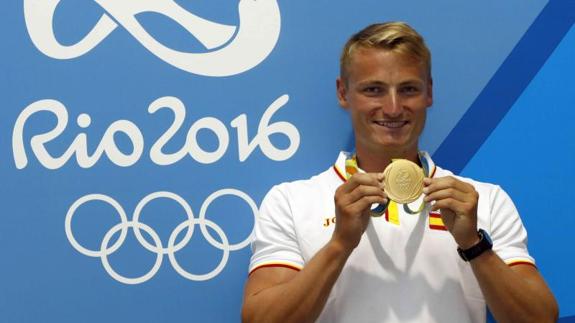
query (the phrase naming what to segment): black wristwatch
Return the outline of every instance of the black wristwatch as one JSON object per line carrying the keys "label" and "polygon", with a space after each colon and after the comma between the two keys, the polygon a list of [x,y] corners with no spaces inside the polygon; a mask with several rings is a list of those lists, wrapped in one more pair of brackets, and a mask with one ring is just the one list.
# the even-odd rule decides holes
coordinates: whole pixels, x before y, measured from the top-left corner
{"label": "black wristwatch", "polygon": [[491,250],[493,245],[492,241],[490,237],[485,230],[479,228],[478,233],[480,238],[479,242],[473,246],[465,250],[458,247],[457,250],[460,256],[463,260],[468,262],[477,257],[487,250]]}

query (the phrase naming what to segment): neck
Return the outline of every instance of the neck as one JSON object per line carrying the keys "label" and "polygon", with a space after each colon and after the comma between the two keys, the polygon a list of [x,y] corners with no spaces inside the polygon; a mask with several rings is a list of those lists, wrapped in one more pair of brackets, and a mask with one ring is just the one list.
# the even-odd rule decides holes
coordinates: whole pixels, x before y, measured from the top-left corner
{"label": "neck", "polygon": [[413,149],[406,149],[400,150],[387,149],[383,151],[374,152],[367,149],[363,149],[357,146],[356,150],[358,165],[361,169],[367,172],[382,172],[393,159],[406,159],[420,165],[417,146]]}

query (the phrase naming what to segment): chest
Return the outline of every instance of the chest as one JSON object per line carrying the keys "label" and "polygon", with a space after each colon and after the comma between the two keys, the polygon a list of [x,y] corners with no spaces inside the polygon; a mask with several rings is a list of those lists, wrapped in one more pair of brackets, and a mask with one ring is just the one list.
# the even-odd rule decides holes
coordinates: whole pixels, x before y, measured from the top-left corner
{"label": "chest", "polygon": [[[410,214],[405,212],[402,205],[391,205],[382,217],[372,217],[368,226],[361,239],[360,243],[347,261],[341,277],[377,277],[385,281],[394,282],[405,280],[417,280],[424,283],[431,290],[441,289],[446,282],[457,282],[468,281],[470,286],[460,286],[468,293],[481,297],[470,267],[458,257],[456,242],[444,226],[439,214],[425,209],[420,214]],[[301,253],[305,262],[309,261],[330,239],[336,226],[335,209],[333,202],[333,192],[325,192],[322,197],[307,203],[306,208],[293,214],[297,237]],[[412,205],[412,209],[417,208],[419,200]]]}

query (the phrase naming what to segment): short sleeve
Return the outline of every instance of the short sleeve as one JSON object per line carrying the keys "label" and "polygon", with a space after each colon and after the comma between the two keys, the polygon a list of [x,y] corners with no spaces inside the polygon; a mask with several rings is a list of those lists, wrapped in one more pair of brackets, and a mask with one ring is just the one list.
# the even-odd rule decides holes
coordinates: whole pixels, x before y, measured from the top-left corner
{"label": "short sleeve", "polygon": [[261,205],[255,225],[254,234],[254,239],[251,246],[253,254],[251,258],[249,269],[250,273],[259,268],[272,266],[277,267],[286,267],[299,270],[303,267],[304,263],[297,240],[291,209],[287,198],[280,185],[272,188],[265,197]]}
{"label": "short sleeve", "polygon": [[508,194],[497,185],[491,194],[491,237],[493,241],[493,249],[503,261],[509,265],[524,263],[536,264],[534,260],[529,254],[527,248],[527,232],[522,222],[515,206]]}

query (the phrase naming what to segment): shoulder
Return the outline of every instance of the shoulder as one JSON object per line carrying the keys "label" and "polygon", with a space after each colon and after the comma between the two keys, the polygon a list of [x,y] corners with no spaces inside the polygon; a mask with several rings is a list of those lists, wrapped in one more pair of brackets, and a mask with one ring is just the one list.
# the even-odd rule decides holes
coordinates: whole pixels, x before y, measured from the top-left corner
{"label": "shoulder", "polygon": [[269,197],[282,198],[286,200],[311,198],[319,193],[324,192],[331,194],[342,182],[333,168],[332,166],[326,170],[309,178],[286,182],[273,186],[268,193],[264,201]]}
{"label": "shoulder", "polygon": [[335,191],[335,189],[345,181],[344,176],[342,172],[345,168],[345,161],[353,154],[349,152],[341,151],[338,156],[334,164],[322,172],[306,179],[302,179],[285,182],[276,185],[271,188],[268,194],[282,194],[286,196],[294,195],[292,196],[305,195],[311,191],[315,192],[319,191],[330,190]]}

